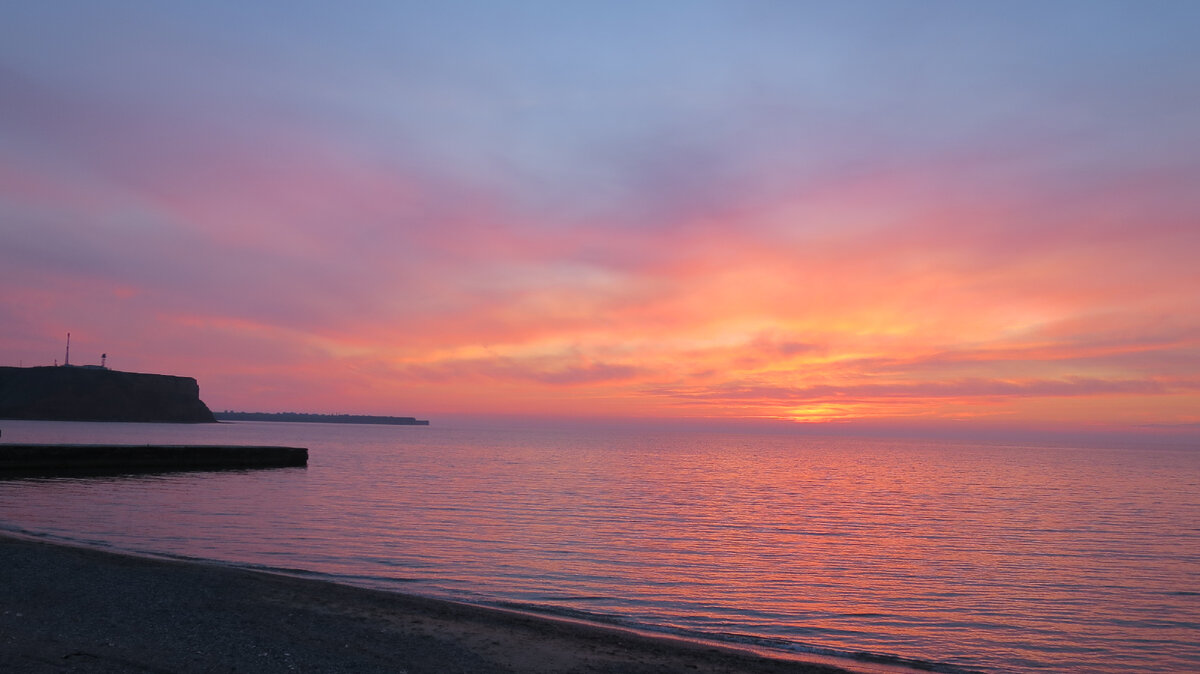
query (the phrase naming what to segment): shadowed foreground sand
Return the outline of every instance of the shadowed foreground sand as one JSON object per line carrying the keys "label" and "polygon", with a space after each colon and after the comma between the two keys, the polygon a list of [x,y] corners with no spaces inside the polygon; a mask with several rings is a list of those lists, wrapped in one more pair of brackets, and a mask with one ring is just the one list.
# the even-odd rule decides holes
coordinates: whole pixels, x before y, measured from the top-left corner
{"label": "shadowed foreground sand", "polygon": [[751,653],[496,610],[206,564],[145,559],[0,535],[0,672],[390,672],[395,673],[500,672],[840,672],[828,666],[762,658]]}

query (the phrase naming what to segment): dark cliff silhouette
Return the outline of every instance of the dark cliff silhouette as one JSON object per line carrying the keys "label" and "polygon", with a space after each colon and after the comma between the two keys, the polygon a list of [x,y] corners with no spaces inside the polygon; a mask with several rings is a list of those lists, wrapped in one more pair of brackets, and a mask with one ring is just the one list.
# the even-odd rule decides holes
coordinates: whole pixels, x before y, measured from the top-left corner
{"label": "dark cliff silhouette", "polygon": [[26,368],[0,367],[0,418],[36,420],[207,423],[216,422],[212,413],[199,397],[199,388],[195,378],[115,371],[98,367],[47,366]]}

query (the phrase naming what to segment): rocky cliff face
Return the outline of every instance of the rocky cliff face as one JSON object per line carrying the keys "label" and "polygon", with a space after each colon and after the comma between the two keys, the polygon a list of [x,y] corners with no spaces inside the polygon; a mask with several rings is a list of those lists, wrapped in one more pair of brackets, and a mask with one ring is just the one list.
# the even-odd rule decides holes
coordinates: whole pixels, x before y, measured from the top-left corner
{"label": "rocky cliff face", "polygon": [[98,368],[76,367],[34,367],[30,368],[0,367],[0,418],[51,420],[198,423],[215,421],[212,413],[200,399],[198,384],[194,378],[163,375],[122,372]]}

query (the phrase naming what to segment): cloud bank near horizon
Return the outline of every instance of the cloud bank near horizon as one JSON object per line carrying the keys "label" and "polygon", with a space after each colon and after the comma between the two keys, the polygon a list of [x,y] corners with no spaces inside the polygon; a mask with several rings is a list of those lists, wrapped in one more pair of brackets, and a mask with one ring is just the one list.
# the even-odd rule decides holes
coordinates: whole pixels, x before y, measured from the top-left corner
{"label": "cloud bank near horizon", "polygon": [[439,412],[840,420],[984,419],[1024,424],[1193,424],[1200,421],[1199,135],[1192,111],[1200,105],[1200,48],[1191,37],[1200,15],[1193,3],[869,3],[846,8],[767,3],[651,3],[628,8],[594,5],[448,3],[423,9],[368,2],[347,11],[308,5],[212,3],[183,9],[133,1],[21,7],[0,28],[0,340],[7,364],[50,364],[69,330],[80,353],[107,351],[115,368],[195,375],[213,408],[435,414]]}

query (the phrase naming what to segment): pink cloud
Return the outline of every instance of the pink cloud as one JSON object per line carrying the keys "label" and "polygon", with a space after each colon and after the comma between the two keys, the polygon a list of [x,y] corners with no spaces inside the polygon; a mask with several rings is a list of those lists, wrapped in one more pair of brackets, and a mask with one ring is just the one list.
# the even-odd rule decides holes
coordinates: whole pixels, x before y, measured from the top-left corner
{"label": "pink cloud", "polygon": [[[788,174],[788,161],[699,144],[681,134],[665,145],[612,148],[611,165],[635,168],[605,208],[575,204],[568,196],[540,202],[459,178],[403,153],[377,153],[317,124],[265,124],[263,119],[226,119],[207,110],[168,113],[57,92],[9,77],[0,86],[18,93],[19,150],[0,156],[0,265],[9,348],[21,359],[58,351],[59,334],[71,328],[133,368],[199,374],[218,400],[266,409],[302,404],[333,412],[383,396],[393,404],[420,403],[419,386],[448,410],[487,411],[494,405],[581,411],[600,403],[623,413],[786,415],[790,407],[821,403],[843,415],[942,414],[946,406],[1018,409],[1017,402],[1074,400],[1101,416],[1109,409],[1094,400],[1195,399],[1200,328],[1197,199],[1189,173],[1157,170],[1079,173],[1076,158],[1056,165],[1063,148],[1001,143],[933,155],[897,153],[823,173]],[[693,164],[738,159],[737,171]]]}

